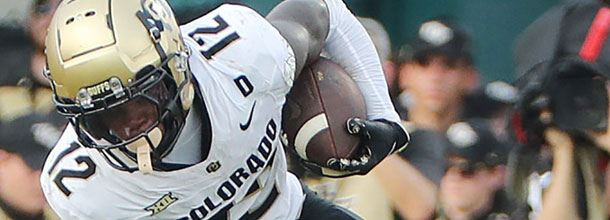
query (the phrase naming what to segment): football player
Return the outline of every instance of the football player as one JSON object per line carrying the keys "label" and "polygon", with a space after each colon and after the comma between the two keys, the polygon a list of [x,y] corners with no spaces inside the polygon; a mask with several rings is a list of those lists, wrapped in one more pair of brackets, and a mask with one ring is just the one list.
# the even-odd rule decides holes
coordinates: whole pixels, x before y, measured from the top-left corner
{"label": "football player", "polygon": [[281,111],[286,95],[302,68],[317,59],[322,50],[349,72],[366,97],[368,119],[351,119],[346,122],[348,131],[362,138],[362,155],[356,159],[334,158],[327,164],[339,176],[366,173],[388,155],[404,147],[408,141],[408,133],[397,123],[399,119],[390,101],[382,69],[374,47],[365,31],[341,0],[290,0],[279,3],[265,19],[248,7],[225,4],[205,15],[179,27],[169,6],[164,0],[70,0],[62,2],[52,20],[46,42],[48,75],[55,93],[54,98],[59,112],[69,118],[70,124],[46,161],[41,179],[43,190],[52,208],[65,219],[359,219],[355,215],[329,203],[304,190],[298,180],[286,171],[285,155],[280,145]]}

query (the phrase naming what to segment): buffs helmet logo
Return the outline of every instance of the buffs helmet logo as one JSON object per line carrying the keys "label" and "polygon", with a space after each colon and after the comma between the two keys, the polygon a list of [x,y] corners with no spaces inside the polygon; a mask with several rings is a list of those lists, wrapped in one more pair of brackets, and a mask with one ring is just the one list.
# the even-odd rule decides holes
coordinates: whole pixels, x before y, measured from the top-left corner
{"label": "buffs helmet logo", "polygon": [[100,84],[90,87],[86,88],[87,93],[91,96],[94,97],[104,94],[109,91],[110,91],[110,83],[107,81],[104,82]]}

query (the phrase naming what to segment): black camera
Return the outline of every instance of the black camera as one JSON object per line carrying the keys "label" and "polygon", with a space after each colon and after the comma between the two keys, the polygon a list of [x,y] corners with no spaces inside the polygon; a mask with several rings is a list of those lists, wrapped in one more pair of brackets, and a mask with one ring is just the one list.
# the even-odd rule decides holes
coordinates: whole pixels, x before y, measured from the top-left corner
{"label": "black camera", "polygon": [[605,131],[607,127],[608,107],[608,93],[606,87],[607,79],[599,74],[594,70],[586,65],[572,62],[568,62],[564,64],[556,64],[554,69],[548,77],[545,83],[544,95],[549,97],[548,108],[552,113],[552,123],[560,129],[571,132],[576,132],[584,130],[588,130]]}

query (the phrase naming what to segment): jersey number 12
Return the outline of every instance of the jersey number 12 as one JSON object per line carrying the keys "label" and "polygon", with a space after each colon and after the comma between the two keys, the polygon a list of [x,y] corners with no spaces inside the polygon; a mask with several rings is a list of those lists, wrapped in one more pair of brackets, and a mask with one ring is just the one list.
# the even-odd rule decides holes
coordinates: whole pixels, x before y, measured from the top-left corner
{"label": "jersey number 12", "polygon": [[[197,29],[188,35],[195,40],[200,46],[204,46],[205,42],[201,38],[197,38],[196,35],[214,34],[218,34],[229,27],[228,23],[220,16],[215,16],[214,20],[217,24],[216,26],[212,27],[197,28]],[[202,50],[200,51],[203,56],[208,59],[211,59],[215,54],[219,52],[233,42],[239,39],[240,37],[236,32],[232,32],[220,40],[214,45],[210,46],[208,50]]]}
{"label": "jersey number 12", "polygon": [[[57,172],[57,174],[53,177],[53,181],[65,196],[70,196],[72,192],[67,188],[63,182],[63,178],[68,178],[87,179],[95,173],[96,167],[95,163],[87,156],[79,156],[74,159],[79,165],[83,164],[87,167],[83,170],[77,170],[63,169]],[[50,176],[56,166],[64,157],[78,149],[80,146],[76,143],[72,143],[70,147],[64,151],[60,153],[56,160],[51,167],[48,172]]]}

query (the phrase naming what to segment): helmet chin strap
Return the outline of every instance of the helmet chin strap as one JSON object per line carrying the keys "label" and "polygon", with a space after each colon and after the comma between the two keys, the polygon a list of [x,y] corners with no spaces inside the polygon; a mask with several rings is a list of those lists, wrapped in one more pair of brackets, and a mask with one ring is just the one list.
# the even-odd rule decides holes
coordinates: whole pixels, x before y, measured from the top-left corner
{"label": "helmet chin strap", "polygon": [[[142,137],[134,142],[126,146],[131,152],[135,151],[137,157],[138,169],[144,174],[149,174],[153,172],[153,169],[151,155],[151,149],[154,148],[160,144],[163,135],[160,129],[156,127],[147,134],[148,138]],[[146,139],[150,139],[150,143],[148,140]]]}
{"label": "helmet chin strap", "polygon": [[149,174],[153,172],[152,164],[150,154],[150,146],[141,145],[137,147],[137,155],[138,169],[144,174]]}

